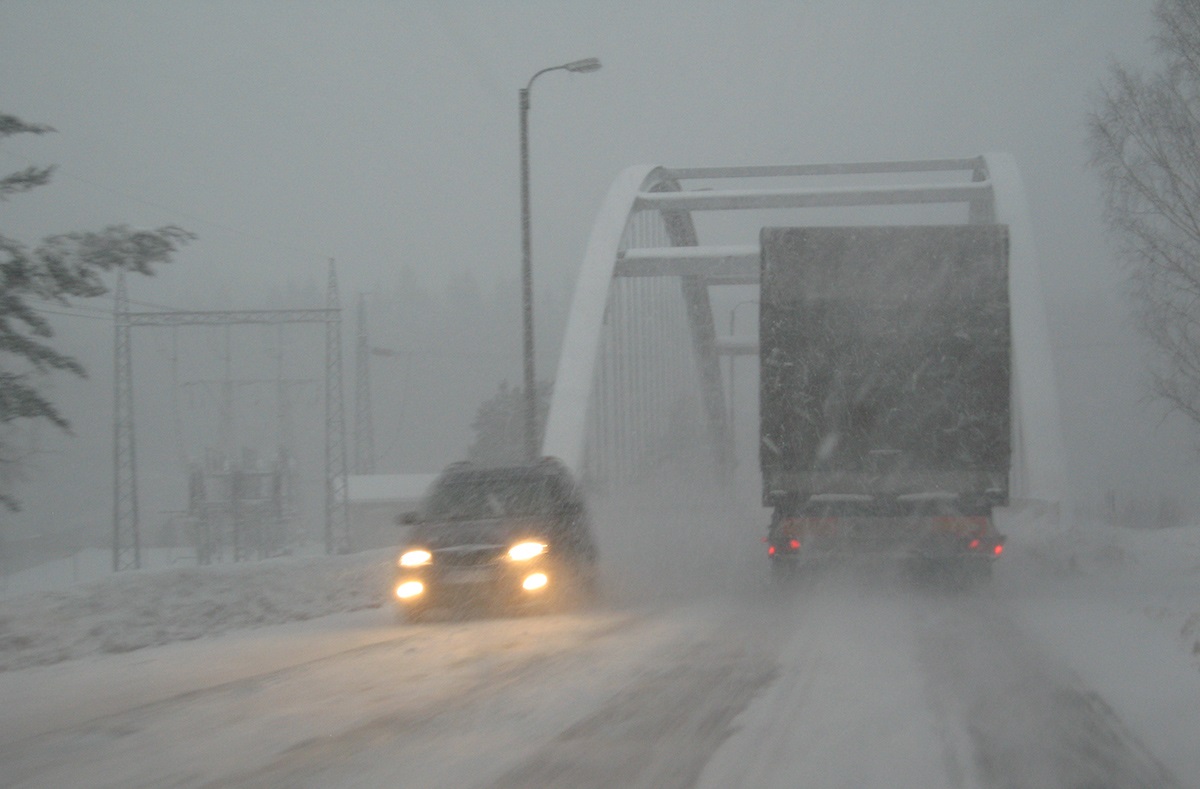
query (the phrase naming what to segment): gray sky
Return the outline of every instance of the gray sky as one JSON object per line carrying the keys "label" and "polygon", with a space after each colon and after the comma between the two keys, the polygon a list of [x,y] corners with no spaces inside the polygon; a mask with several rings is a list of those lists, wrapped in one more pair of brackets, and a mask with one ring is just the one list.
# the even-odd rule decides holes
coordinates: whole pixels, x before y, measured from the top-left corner
{"label": "gray sky", "polygon": [[1096,286],[1093,270],[1106,250],[1098,233],[1095,177],[1084,171],[1084,115],[1110,55],[1136,60],[1148,53],[1149,1],[1005,2],[964,1],[749,3],[68,2],[8,0],[0,3],[0,99],[6,112],[57,127],[56,135],[6,141],[0,164],[12,170],[28,159],[61,166],[54,185],[5,206],[5,232],[31,240],[45,233],[122,221],[138,224],[179,223],[202,235],[173,272],[137,288],[164,300],[194,278],[231,272],[249,286],[271,287],[284,271],[320,272],[327,257],[337,258],[349,290],[370,287],[402,263],[433,276],[470,269],[485,283],[512,275],[519,261],[516,91],[540,68],[591,55],[605,63],[598,74],[545,74],[533,88],[531,131],[536,266],[546,275],[573,277],[597,206],[616,173],[630,164],[711,165],[965,156],[997,149],[1013,153],[1024,173],[1052,293]]}
{"label": "gray sky", "polygon": [[201,236],[159,277],[131,283],[133,299],[192,306],[223,282],[237,303],[211,303],[213,310],[254,306],[289,280],[323,281],[327,258],[337,258],[344,295],[376,289],[407,266],[431,284],[469,271],[485,288],[516,281],[520,262],[517,91],[541,68],[593,55],[604,63],[597,74],[544,74],[533,89],[531,123],[535,277],[541,287],[568,293],[601,200],[618,171],[635,164],[686,166],[915,159],[1010,151],[1024,176],[1049,299],[1116,304],[1112,256],[1100,222],[1098,180],[1086,167],[1086,117],[1111,59],[1140,64],[1151,56],[1152,0],[955,0],[760,2],[297,2],[0,0],[0,110],[56,127],[56,135],[11,137],[0,146],[0,168],[7,173],[33,163],[59,165],[54,183],[0,207],[0,231],[31,244],[45,234],[125,222],[136,225],[180,224]]}

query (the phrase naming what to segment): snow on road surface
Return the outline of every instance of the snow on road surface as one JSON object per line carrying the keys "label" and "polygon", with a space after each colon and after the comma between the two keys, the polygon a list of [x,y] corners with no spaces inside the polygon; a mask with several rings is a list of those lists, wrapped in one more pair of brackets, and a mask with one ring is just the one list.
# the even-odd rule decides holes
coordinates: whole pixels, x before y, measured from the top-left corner
{"label": "snow on road surface", "polygon": [[0,786],[520,787],[1200,787],[1200,632],[1200,529],[1122,533],[1099,527],[1051,535],[1016,535],[991,585],[977,591],[949,592],[916,584],[894,568],[855,567],[819,573],[784,591],[765,588],[758,546],[740,537],[663,567],[661,552],[647,542],[605,552],[610,598],[597,608],[539,617],[494,618],[448,617],[422,625],[397,625],[380,601],[388,554],[273,562],[270,574],[242,568],[186,572],[192,591],[179,597],[162,573],[125,574],[120,596],[86,585],[61,595],[0,600],[0,693]]}
{"label": "snow on road surface", "polygon": [[794,615],[794,636],[778,656],[786,674],[736,721],[739,728],[709,765],[702,787],[794,787],[797,767],[803,765],[804,786],[996,787],[1171,787],[1180,785],[1089,689],[1080,685],[1065,666],[1049,658],[1018,629],[1004,606],[979,595],[892,594],[874,578],[866,579],[842,576],[804,592],[808,606]]}

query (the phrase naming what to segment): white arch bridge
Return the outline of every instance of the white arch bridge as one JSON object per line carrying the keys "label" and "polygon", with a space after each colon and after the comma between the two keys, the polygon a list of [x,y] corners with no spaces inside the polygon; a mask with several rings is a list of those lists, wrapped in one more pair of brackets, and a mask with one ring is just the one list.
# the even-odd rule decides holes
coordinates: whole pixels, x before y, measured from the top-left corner
{"label": "white arch bridge", "polygon": [[[1008,154],[987,154],[972,158],[894,162],[704,168],[632,167],[618,175],[606,196],[589,239],[569,317],[541,451],[560,458],[577,474],[606,484],[643,479],[667,465],[699,457],[718,479],[736,464],[729,398],[731,365],[721,365],[723,356],[757,353],[757,336],[740,339],[732,334],[736,306],[756,299],[759,276],[759,230],[766,226],[929,224],[1000,224],[1008,226],[1012,353],[1012,500],[1057,503],[1064,500],[1066,482],[1058,403],[1039,268],[1019,172]],[[713,310],[732,304],[729,333],[719,333]],[[752,393],[744,392],[739,404],[753,402]]]}

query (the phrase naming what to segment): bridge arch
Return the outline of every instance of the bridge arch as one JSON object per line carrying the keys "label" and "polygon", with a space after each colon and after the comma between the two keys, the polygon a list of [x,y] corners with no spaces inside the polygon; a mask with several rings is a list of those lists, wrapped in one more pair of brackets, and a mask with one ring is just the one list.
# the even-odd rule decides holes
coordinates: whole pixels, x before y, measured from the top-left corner
{"label": "bridge arch", "polygon": [[[1066,474],[1057,393],[1039,265],[1019,170],[1009,154],[995,153],[962,159],[771,166],[676,168],[637,165],[620,173],[609,188],[591,232],[572,301],[542,447],[543,454],[558,456],[579,475],[607,478],[636,477],[669,455],[671,442],[703,441],[711,467],[728,470],[735,459],[720,360],[725,355],[758,352],[754,341],[716,333],[711,294],[724,286],[758,287],[758,229],[764,226],[991,223],[1009,226],[1013,359],[1013,463],[1010,488],[1013,499],[1062,502],[1066,494]],[[688,432],[688,418],[701,426]]]}

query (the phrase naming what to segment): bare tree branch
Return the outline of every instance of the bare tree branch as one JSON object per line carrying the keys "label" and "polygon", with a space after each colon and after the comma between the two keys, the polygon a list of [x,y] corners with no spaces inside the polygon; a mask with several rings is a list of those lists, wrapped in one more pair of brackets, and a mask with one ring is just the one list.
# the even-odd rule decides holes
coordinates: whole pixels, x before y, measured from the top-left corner
{"label": "bare tree branch", "polygon": [[1151,74],[1141,74],[1114,63],[1088,125],[1092,167],[1100,174],[1104,189],[1105,219],[1117,241],[1128,278],[1137,324],[1159,353],[1150,363],[1153,394],[1200,425],[1200,0],[1159,0],[1155,13],[1160,66]]}

